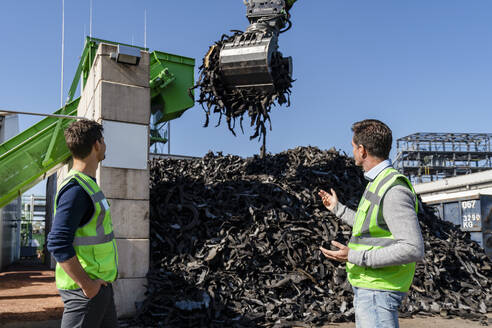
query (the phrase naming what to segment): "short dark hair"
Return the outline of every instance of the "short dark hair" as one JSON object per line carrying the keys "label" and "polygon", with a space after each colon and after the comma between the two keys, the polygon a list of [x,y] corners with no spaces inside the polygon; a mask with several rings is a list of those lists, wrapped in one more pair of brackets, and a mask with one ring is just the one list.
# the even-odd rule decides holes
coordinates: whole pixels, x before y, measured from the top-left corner
{"label": "short dark hair", "polygon": [[388,159],[392,144],[392,131],[388,126],[379,120],[372,119],[368,119],[352,124],[352,132],[354,133],[353,140],[356,145],[363,145],[370,155],[383,159]]}
{"label": "short dark hair", "polygon": [[83,119],[73,122],[69,126],[64,132],[66,143],[73,157],[81,159],[85,158],[91,153],[93,145],[98,141],[102,139],[103,126],[95,121]]}

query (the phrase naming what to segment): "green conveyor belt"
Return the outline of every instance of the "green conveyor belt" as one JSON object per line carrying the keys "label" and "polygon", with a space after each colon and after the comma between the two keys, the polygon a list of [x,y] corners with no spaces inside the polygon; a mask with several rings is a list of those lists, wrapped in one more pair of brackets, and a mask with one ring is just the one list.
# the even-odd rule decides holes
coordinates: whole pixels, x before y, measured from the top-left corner
{"label": "green conveyor belt", "polygon": [[[73,120],[47,117],[31,127],[0,145],[0,208],[4,206],[43,179],[46,173],[55,169],[71,156],[64,140],[63,131]],[[55,112],[55,114],[72,115],[77,115],[77,108],[80,98],[78,98],[67,105],[63,108]],[[45,156],[50,153],[49,159]],[[52,149],[49,153],[50,144]]]}

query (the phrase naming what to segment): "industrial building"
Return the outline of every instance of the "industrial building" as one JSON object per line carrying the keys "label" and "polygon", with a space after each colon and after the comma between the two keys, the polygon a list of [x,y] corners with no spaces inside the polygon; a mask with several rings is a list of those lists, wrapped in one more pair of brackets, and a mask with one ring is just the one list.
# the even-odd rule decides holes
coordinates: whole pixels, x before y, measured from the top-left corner
{"label": "industrial building", "polygon": [[415,183],[421,183],[435,181],[440,179],[492,169],[492,150],[491,146],[492,134],[486,133],[416,133],[411,135],[399,138],[396,141],[397,154],[394,161],[395,167],[403,174],[407,176]]}

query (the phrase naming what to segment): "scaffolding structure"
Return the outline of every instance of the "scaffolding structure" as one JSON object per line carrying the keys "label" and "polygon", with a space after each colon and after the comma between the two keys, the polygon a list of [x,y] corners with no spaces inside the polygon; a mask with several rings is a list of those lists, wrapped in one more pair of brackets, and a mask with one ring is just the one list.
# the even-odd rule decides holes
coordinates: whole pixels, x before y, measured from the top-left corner
{"label": "scaffolding structure", "polygon": [[413,183],[420,183],[433,181],[449,177],[477,172],[492,169],[492,157],[491,144],[492,134],[486,133],[416,133],[405,137],[397,139],[397,154],[394,165],[400,172],[410,178]]}

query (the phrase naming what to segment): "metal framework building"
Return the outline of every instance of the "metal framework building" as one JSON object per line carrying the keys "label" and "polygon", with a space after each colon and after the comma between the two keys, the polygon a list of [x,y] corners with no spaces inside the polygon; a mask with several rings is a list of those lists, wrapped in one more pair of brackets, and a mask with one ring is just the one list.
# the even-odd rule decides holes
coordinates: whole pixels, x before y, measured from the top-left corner
{"label": "metal framework building", "polygon": [[492,155],[491,144],[492,134],[486,133],[416,133],[405,137],[397,139],[397,155],[393,165],[402,173],[409,177],[413,183],[419,183],[433,181],[449,177],[483,171],[488,169],[492,169]]}

